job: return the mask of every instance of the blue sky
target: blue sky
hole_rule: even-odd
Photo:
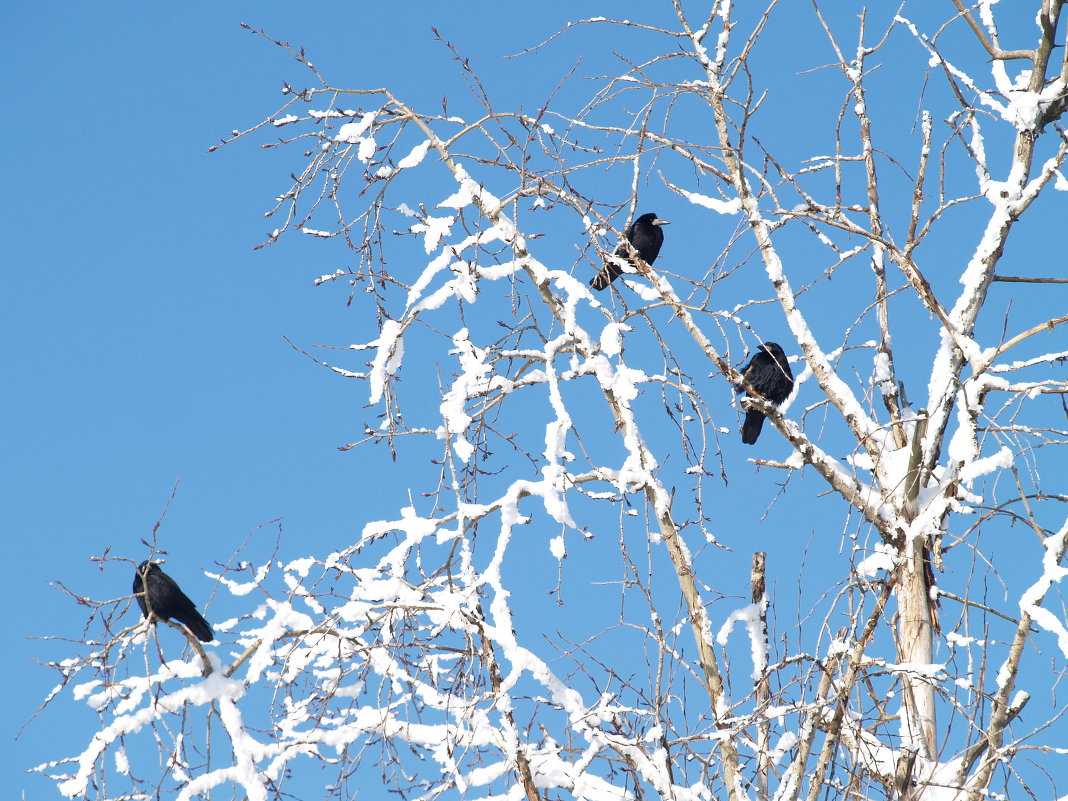
[[[181,482],[159,532],[160,546],[171,552],[167,568],[197,600],[213,586],[199,571],[227,559],[251,531],[270,542],[280,535],[285,552],[325,554],[353,542],[365,520],[395,516],[408,497],[405,466],[336,447],[355,440],[375,412],[364,409],[366,393],[293,352],[282,335],[303,346],[356,342],[368,327],[339,291],[312,287],[312,279],[343,265],[340,252],[291,237],[255,253],[252,249],[275,224],[261,218],[298,164],[291,155],[264,152],[249,142],[206,153],[228,131],[253,125],[282,104],[281,81],[307,83],[303,70],[278,49],[238,27],[242,20],[303,47],[324,73],[343,86],[388,86],[416,104],[438,105],[445,88],[434,79],[454,66],[430,27],[471,55],[488,86],[541,100],[571,63],[551,48],[520,63],[495,60],[542,40],[573,17],[595,13],[596,4],[547,3],[529,25],[516,25],[493,4],[441,4],[409,3],[402,28],[385,4],[355,4],[305,11],[293,4],[206,5],[196,11],[138,5],[19,6],[9,14],[5,72],[11,79],[4,139],[8,176],[2,329],[6,378],[3,398],[5,609],[14,610],[0,703],[6,712],[0,734],[0,784],[35,799],[57,796],[45,780],[23,773],[30,765],[78,751],[95,721],[69,705],[47,712],[12,740],[56,681],[50,670],[33,663],[70,653],[65,643],[43,642],[39,636],[78,637],[85,610],[48,583],[59,580],[75,592],[102,599],[128,593],[129,578],[114,586],[116,570],[98,571],[88,559],[105,553],[140,559],[177,480]],[[668,237],[706,226],[707,216],[654,185],[655,211],[674,222]],[[831,511],[829,522],[795,521],[786,559],[797,557],[820,525],[838,542],[843,533],[841,507],[817,501],[807,509]],[[752,526],[775,496],[779,475],[738,478],[731,488],[759,486],[753,512],[723,526]],[[810,110],[806,96],[786,92],[776,100],[800,118]],[[777,541],[759,527],[746,540],[741,555]],[[686,257],[668,241],[664,261],[681,273]],[[773,340],[786,330],[770,309],[760,312]],[[726,240],[735,224],[725,218],[711,234]],[[613,4],[621,17],[644,4]],[[912,117],[885,120],[908,131]],[[463,94],[450,72],[449,96]],[[728,401],[722,386],[708,400]],[[929,278],[951,286],[953,274]],[[787,127],[768,134],[790,139]],[[599,56],[586,55],[592,72]]]

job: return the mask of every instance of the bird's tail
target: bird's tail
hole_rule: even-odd
[[[590,282],[590,286],[594,289],[599,291],[607,288],[623,272],[620,268],[610,262],[606,261],[602,269]]]
[[[764,414],[754,409],[746,410],[745,419],[741,431],[743,443],[749,445],[755,444],[761,432],[765,418]]]
[[[190,613],[182,617],[180,621],[200,640],[204,642],[208,642],[214,640],[214,634],[208,622],[195,610]]]

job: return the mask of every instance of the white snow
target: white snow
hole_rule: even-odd
[[[874,545],[874,552],[857,564],[856,571],[859,575],[874,577],[880,571],[892,572],[897,566],[900,560],[895,548],[887,543],[879,542]]]
[[[351,144],[359,144],[365,133],[373,124],[378,112],[367,112],[362,117],[360,121],[347,123],[340,127],[335,137],[335,141]]]
[[[397,320],[386,320],[383,324],[381,334],[374,344],[378,347],[369,376],[369,403],[377,403],[382,397],[386,382],[399,369],[403,356],[403,349],[402,326]]]
[[[433,217],[428,215],[424,220],[411,226],[409,230],[414,233],[424,233],[424,251],[429,254],[438,248],[443,238],[451,234],[451,227],[456,220],[455,216]]]
[[[759,678],[767,665],[767,646],[763,634],[763,629],[760,618],[762,610],[762,604],[750,604],[732,612],[716,634],[716,641],[721,646],[726,646],[729,635],[735,624],[739,622],[744,623],[749,635],[753,665],[751,676],[754,680]]]
[[[708,208],[721,214],[728,215],[738,214],[742,210],[742,206],[740,198],[735,198],[729,201],[722,200],[694,192],[679,190],[682,195],[687,198],[690,202],[703,207]]]
[[[1019,603],[1021,612],[1030,616],[1038,626],[1055,635],[1058,646],[1064,656],[1068,657],[1068,631],[1062,618],[1041,605],[1046,593],[1068,575],[1068,567],[1061,566],[1068,544],[1068,521],[1059,531],[1044,538],[1043,574],[1022,596]]]
[[[468,462],[475,449],[466,438],[465,433],[472,420],[466,409],[466,404],[469,399],[480,395],[489,390],[487,377],[491,372],[491,367],[485,363],[486,351],[473,345],[470,340],[468,328],[462,328],[453,337],[454,349],[449,353],[458,356],[461,371],[443,398],[439,408],[447,431],[452,438],[452,446],[458,458],[463,462]]]
[[[420,164],[424,159],[432,143],[429,139],[413,148],[410,153],[400,160],[397,164],[397,169],[406,169],[414,167]]]
[[[632,328],[624,323],[613,322],[606,325],[602,330],[600,338],[600,347],[602,352],[607,356],[616,356],[621,353],[622,337],[623,332],[632,330]]]

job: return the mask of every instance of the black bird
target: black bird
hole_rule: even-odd
[[[197,610],[194,604],[182,591],[174,580],[164,572],[154,562],[144,561],[138,566],[133,584],[133,593],[144,617],[152,615],[160,619],[173,619],[183,624],[200,640],[206,642],[213,640],[214,636],[210,626]]]
[[[648,265],[652,265],[659,253],[664,240],[664,234],[660,227],[669,222],[659,219],[655,213],[646,213],[637,218],[624,232],[624,236],[631,244],[643,261]],[[622,268],[607,259],[603,268],[589,283],[595,290],[602,290],[622,274]],[[637,266],[636,260],[631,256],[631,252],[625,243],[621,243],[614,252],[614,256],[622,258]]]
[[[792,392],[794,381],[787,357],[779,344],[772,342],[767,342],[760,347],[747,366],[740,371],[753,388],[757,390],[762,396],[776,405],[781,404]],[[754,408],[748,408],[741,431],[743,443],[750,445],[755,444],[759,436],[766,416]],[[744,391],[739,387],[737,391]]]

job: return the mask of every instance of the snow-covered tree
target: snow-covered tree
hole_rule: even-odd
[[[352,453],[401,465],[411,500],[389,520],[362,520],[360,538],[339,552],[237,559],[213,576],[226,591],[211,606],[220,641],[179,655],[144,624],[128,628],[130,597],[94,603],[83,650],[63,663],[52,711],[68,693],[100,715],[83,752],[41,767],[69,798],[286,798],[735,799],[1068,797],[1065,708],[1056,691],[1068,650],[1061,582],[1068,537],[1065,402],[1065,253],[1068,69],[1062,1],[917,3],[894,11],[674,1],[638,20],[580,19],[515,59],[521,64],[547,51],[616,67],[607,74],[579,65],[549,77],[541,98],[502,96],[458,48],[441,39],[466,86],[430,111],[385,88],[341,88],[289,43],[311,86],[285,83],[283,108],[225,143],[252,138],[290,154],[293,180],[277,198],[268,244],[294,232],[343,265],[315,283],[344,289],[361,342],[306,354],[353,383],[354,410],[366,417]],[[796,388],[780,408],[755,395],[737,368],[772,338],[789,354]],[[673,222],[655,266],[612,256],[628,223],[650,210]],[[739,418],[750,404],[769,420],[753,449],[738,442]],[[627,272],[602,294],[587,285],[608,258]],[[142,554],[107,566],[130,574]]]

